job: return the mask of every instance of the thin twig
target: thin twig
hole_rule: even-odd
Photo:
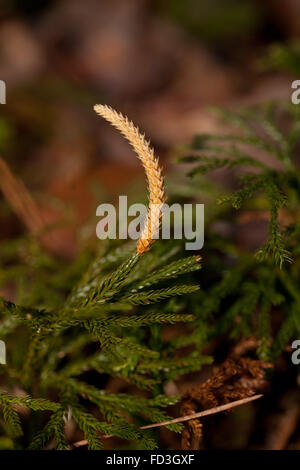
[[[45,225],[40,211],[36,203],[22,181],[15,176],[4,160],[0,156],[0,187],[6,199],[14,211],[31,233],[37,233],[43,229]]]
[[[168,425],[187,421],[218,413],[250,402],[260,398],[264,395],[258,394],[253,396],[242,399],[223,405],[212,408],[207,410],[192,414],[183,416],[170,420],[158,423],[151,424],[139,427],[142,430],[160,427]],[[82,440],[71,444],[75,447],[80,447],[88,444],[88,440]],[[106,439],[113,437],[113,435],[105,435],[101,438]]]

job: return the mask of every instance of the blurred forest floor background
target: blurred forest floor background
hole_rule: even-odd
[[[54,1],[8,0],[2,3],[0,14],[0,78],[7,83],[7,105],[1,106],[0,125],[0,154],[33,192],[42,193],[39,199],[46,221],[56,220],[62,210],[61,201],[73,209],[74,222],[81,224],[101,201],[100,182],[103,191],[118,192],[142,171],[125,142],[95,116],[91,106],[98,102],[107,103],[126,114],[145,131],[164,160],[165,167],[171,166],[167,156],[172,146],[188,142],[195,133],[220,131],[220,124],[207,109],[207,105],[233,106],[257,103],[289,96],[294,64],[284,60],[283,44],[296,43],[300,33],[299,1],[293,0],[240,1],[236,0],[221,1],[137,0],[86,1],[74,0]],[[15,218],[7,214],[1,229],[0,237],[12,236],[22,229],[16,224]],[[69,233],[65,244],[61,241],[62,252],[74,249]],[[283,62],[285,70],[279,70]]]

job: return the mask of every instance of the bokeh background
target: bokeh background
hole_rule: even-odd
[[[54,223],[68,209],[73,223],[80,224],[93,214],[95,207],[112,193],[120,194],[143,174],[140,166],[126,142],[93,112],[94,103],[107,103],[128,115],[151,138],[167,169],[171,166],[170,157],[172,147],[188,142],[196,132],[217,132],[219,124],[207,109],[207,105],[232,106],[246,105],[289,96],[291,80],[299,68],[300,3],[296,0],[225,0],[84,0],[40,0],[6,0],[0,3],[0,78],[7,83],[7,104],[0,107],[0,153],[15,174],[23,180],[42,208],[43,218]],[[2,203],[1,210],[6,222],[1,226],[0,237],[14,236],[24,229]],[[66,241],[60,241],[60,251],[72,254],[74,242],[70,233],[65,233]]]

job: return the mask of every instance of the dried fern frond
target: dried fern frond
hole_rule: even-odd
[[[140,236],[137,245],[137,253],[142,254],[148,251],[155,238],[160,226],[162,207],[166,199],[164,185],[164,181],[158,159],[155,155],[149,141],[147,141],[144,135],[140,133],[139,129],[125,116],[106,105],[95,105],[93,110],[109,122],[120,131],[123,136],[127,139],[137,154],[145,169],[148,182],[149,196],[149,203],[147,219]]]
[[[268,388],[268,379],[265,372],[272,367],[272,363],[248,357],[250,353],[257,348],[258,342],[253,338],[249,338],[238,343],[234,349],[224,362],[214,369],[212,376],[200,385],[188,390],[183,397],[181,407],[181,414],[197,414],[198,410],[214,408],[237,400],[241,400],[253,396],[257,393],[262,393]],[[197,450],[201,444],[202,435],[203,433],[202,424],[198,418],[187,422],[182,434],[181,442],[183,450]]]

